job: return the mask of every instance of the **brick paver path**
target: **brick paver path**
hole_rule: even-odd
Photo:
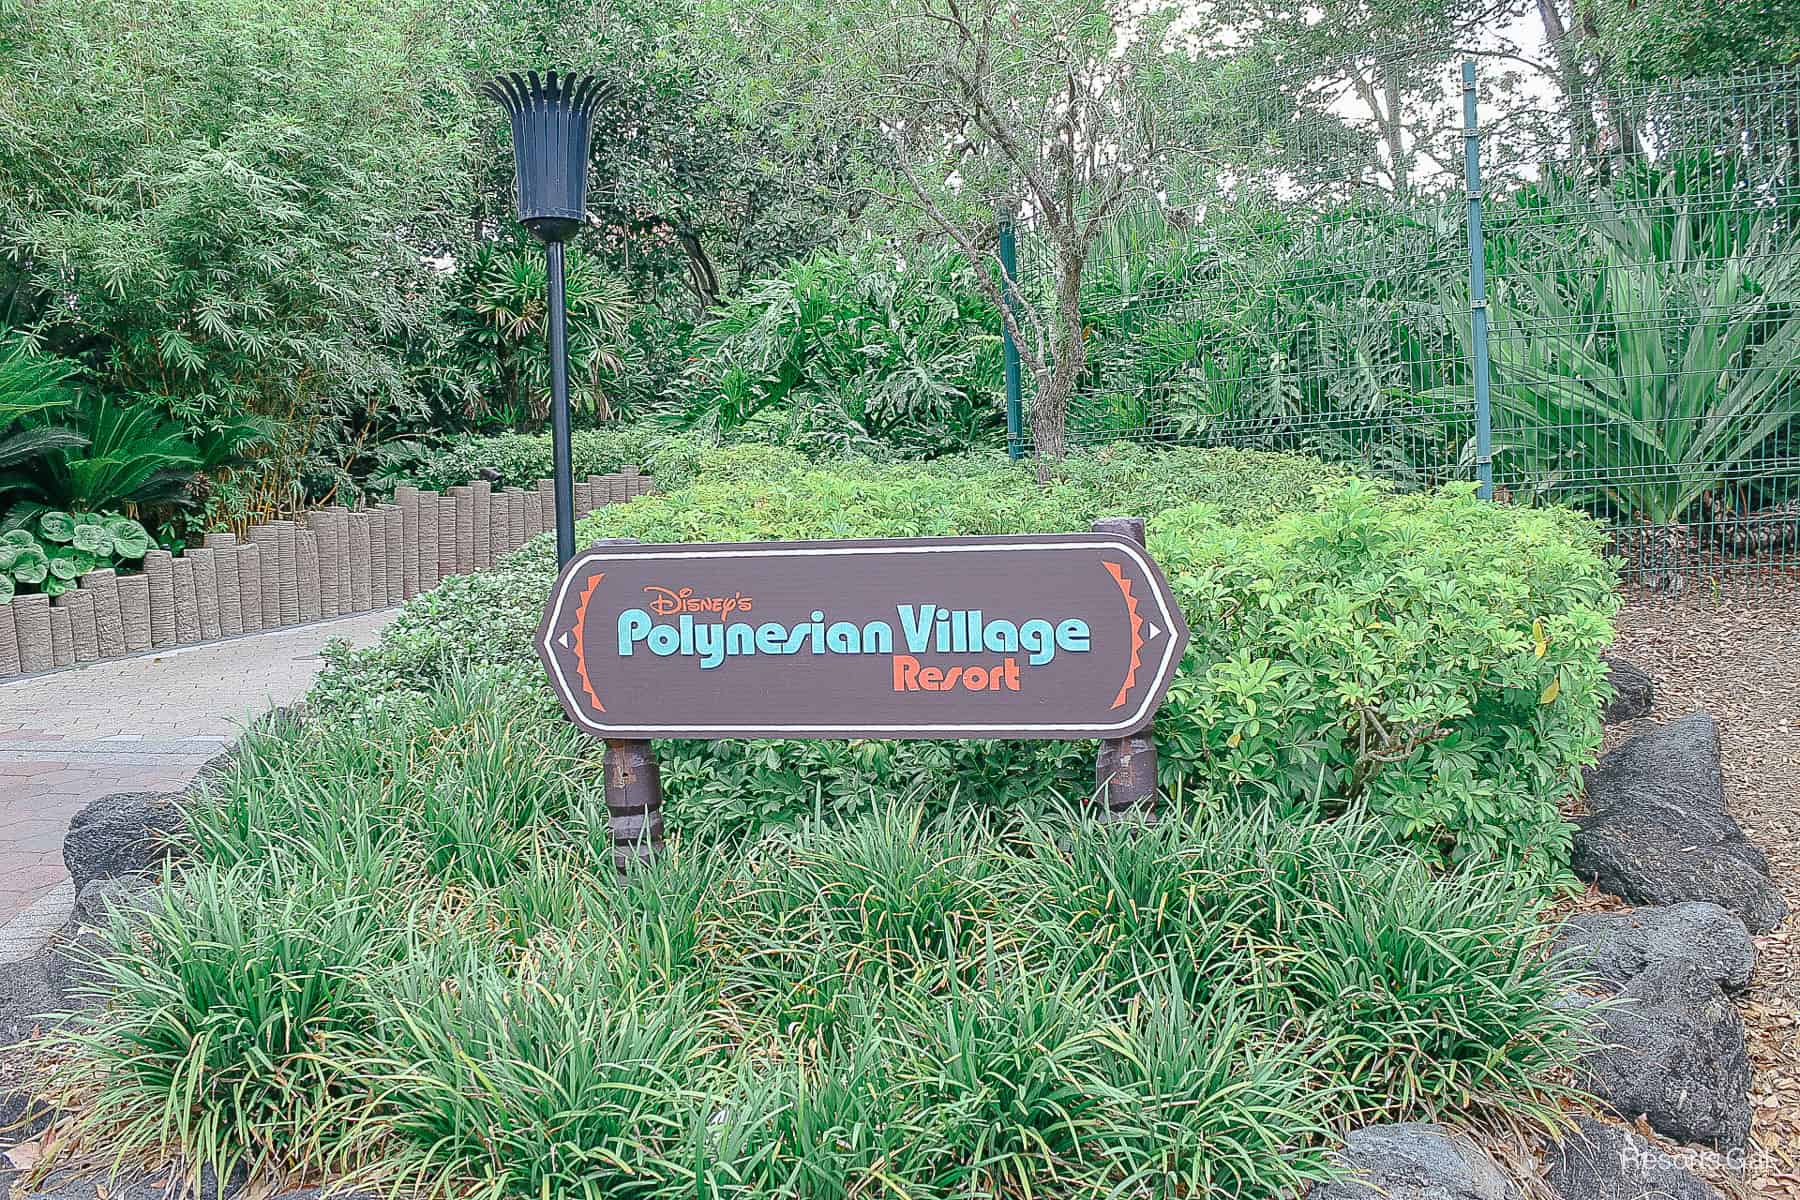
[[[60,846],[70,818],[91,800],[117,791],[174,790],[191,780],[205,762],[229,744],[244,721],[305,694],[321,664],[317,650],[332,637],[368,644],[398,610],[389,610],[121,659],[0,685],[0,941],[13,923],[67,881]]]

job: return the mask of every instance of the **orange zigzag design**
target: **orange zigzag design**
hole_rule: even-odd
[[[590,681],[586,666],[583,635],[588,604],[597,585],[604,576],[603,572],[595,574],[579,597],[573,629],[573,637],[577,671],[585,692],[596,710],[602,713],[606,711],[599,699]]]
[[[1121,566],[1116,563],[1103,560],[1103,564],[1116,581],[1126,602],[1131,625],[1132,641],[1130,664],[1126,678],[1111,708],[1116,709],[1124,705],[1128,693],[1135,682],[1135,678],[1141,663],[1140,652],[1144,642],[1140,633],[1144,619],[1138,614],[1138,599],[1132,594],[1130,581],[1124,577]]]

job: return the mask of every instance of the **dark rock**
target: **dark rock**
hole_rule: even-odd
[[[1308,1195],[1314,1200],[1517,1200],[1518,1192],[1489,1156],[1467,1137],[1435,1124],[1411,1123],[1372,1126],[1350,1132],[1337,1158],[1351,1173],[1349,1178],[1315,1186]]]
[[[108,931],[115,914],[133,922],[159,895],[154,881],[144,876],[130,875],[91,881],[78,893],[72,917],[52,942],[47,974],[63,1009],[90,1008],[103,1001],[105,975],[94,967],[94,962],[112,948]]]
[[[1590,815],[1603,815],[1618,811],[1653,814],[1665,820],[1683,823],[1717,838],[1742,837],[1727,809],[1718,726],[1709,713],[1697,712],[1642,733],[1603,758],[1586,776],[1586,802]]]
[[[1654,704],[1654,683],[1647,674],[1629,662],[1612,656],[1601,656],[1607,668],[1607,683],[1614,689],[1615,697],[1604,706],[1603,720],[1607,725],[1643,717],[1649,714]]]
[[[212,784],[227,778],[234,768],[238,754],[237,745],[233,745],[206,760],[196,775],[194,785]]]
[[[52,1023],[39,1019],[44,1015],[61,1009],[60,998],[50,978],[54,963],[54,950],[44,945],[28,956],[0,964],[0,1047],[11,1046],[27,1039]]]
[[[111,945],[102,929],[70,923],[48,949],[46,976],[58,999],[58,1007],[65,1010],[84,1010],[96,1007],[105,1000],[105,973],[94,964],[111,950]]]
[[[151,793],[121,793],[94,800],[72,819],[64,844],[64,860],[78,893],[93,881],[143,872],[165,859],[171,851],[170,838],[181,832],[182,818],[175,801],[177,794]]]
[[[1714,982],[1674,969],[1647,969],[1622,986],[1613,1001],[1597,1006],[1599,1048],[1582,1057],[1580,1069],[1585,1087],[1627,1122],[1643,1115],[1655,1131],[1672,1139],[1729,1149],[1743,1147],[1748,1136],[1752,1110],[1747,1097],[1750,1078],[1743,1023],[1735,1007]]]
[[[1639,908],[1620,913],[1595,913],[1572,916],[1559,932],[1554,949],[1570,961],[1616,989],[1647,970],[1674,971],[1735,991],[1748,985],[1755,961],[1755,947],[1743,922],[1720,906],[1705,902],[1691,902],[1665,907]]]
[[[1638,1136],[1626,1129],[1580,1116],[1575,1131],[1550,1146],[1546,1156],[1548,1182],[1564,1200],[1718,1200],[1718,1194],[1707,1182],[1673,1162]]]
[[[39,1098],[32,1089],[0,1092],[0,1146],[16,1145],[38,1135],[51,1124],[55,1117],[55,1109]],[[4,1190],[0,1188],[0,1195],[5,1195]]]
[[[1662,906],[1694,901],[1714,902],[1738,916],[1753,933],[1769,932],[1788,915],[1785,902],[1768,877],[1750,865],[1726,843],[1703,841],[1694,831],[1672,823],[1625,814],[1582,818],[1572,840],[1571,866],[1576,875],[1597,884],[1603,890],[1638,905]]]
[[[144,910],[152,904],[157,893],[157,883],[153,878],[140,875],[124,875],[111,878],[93,880],[77,893],[71,924],[97,928],[107,926],[114,911],[129,917]]]
[[[1766,932],[1786,917],[1786,904],[1768,878],[1766,858],[1746,838],[1726,809],[1717,727],[1708,713],[1697,713],[1641,735],[1606,757],[1587,778],[1588,814],[1577,821],[1570,864],[1578,875],[1638,905],[1671,905],[1689,901],[1713,901],[1739,916],[1752,932]]]
[[[190,1189],[184,1179],[173,1179],[167,1169],[150,1172],[121,1170],[116,1177],[107,1172],[79,1174],[65,1171],[53,1171],[37,1191],[15,1194],[18,1200],[174,1200],[186,1197],[196,1200],[221,1200],[216,1174],[209,1168],[202,1168],[198,1191]],[[225,1190],[224,1200],[230,1200],[242,1187],[241,1179],[235,1179]]]

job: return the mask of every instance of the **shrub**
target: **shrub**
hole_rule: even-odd
[[[650,542],[972,534],[1083,529],[1102,513],[1151,513],[1151,543],[1182,603],[1195,637],[1156,728],[1166,791],[1250,796],[1286,811],[1331,814],[1362,802],[1398,836],[1446,860],[1509,854],[1552,874],[1567,860],[1567,836],[1557,808],[1598,746],[1600,663],[1615,599],[1593,526],[1576,514],[1488,506],[1463,487],[1432,496],[1396,497],[1304,458],[1231,451],[1116,451],[1073,459],[1061,482],[1043,489],[1025,467],[982,455],[927,464],[808,467],[782,452],[757,448],[709,451],[694,484],[599,513],[580,528],[582,537],[623,536]],[[664,744],[659,750],[672,827],[708,837],[822,809],[848,815],[955,778],[960,802],[1002,806],[1049,793],[1074,796],[1091,788],[1092,746],[1075,743],[725,742]],[[535,543],[483,581],[454,581],[409,608],[379,648],[334,658],[314,697],[323,707],[383,706],[470,668],[511,682],[552,712],[529,647],[553,567],[547,543]]]
[[[1615,585],[1589,520],[1564,510],[1512,510],[1481,502],[1462,484],[1436,496],[1389,497],[1356,483],[1334,494],[1320,511],[1283,518],[1254,533],[1223,525],[1203,506],[1172,510],[1153,525],[1150,547],[1173,581],[1193,633],[1190,651],[1157,726],[1168,772],[1292,807],[1313,798],[1330,810],[1360,799],[1399,836],[1447,857],[1510,855],[1553,866],[1567,862],[1567,830],[1557,806],[1578,788],[1578,767],[1599,748],[1602,667],[1598,654],[1610,639]]]
[[[553,474],[552,444],[549,435],[511,433],[487,437],[464,437],[441,449],[420,449],[415,459],[391,459],[383,472],[367,481],[371,491],[390,494],[395,484],[408,483],[438,492],[482,477],[483,470],[497,472],[497,484],[524,487]],[[647,422],[575,431],[571,438],[573,473],[577,478],[614,473],[626,466],[636,466],[650,473],[655,465],[682,477],[682,459],[698,453],[699,445],[692,439],[673,434],[666,426]]]
[[[964,255],[954,250],[922,246],[904,260],[873,246],[856,252],[823,251],[745,289],[697,332],[685,383],[687,422],[726,437],[758,417],[779,430],[782,443],[829,451],[880,446],[922,459],[999,442],[1005,435],[998,312],[981,296]]]

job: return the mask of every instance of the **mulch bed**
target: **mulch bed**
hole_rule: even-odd
[[[1800,699],[1800,580],[1790,576],[1690,586],[1674,596],[1629,588],[1613,652],[1649,673],[1657,689],[1652,722],[1665,722],[1699,709],[1710,711],[1719,723],[1729,804],[1746,835],[1767,853],[1773,877],[1794,914],[1780,929],[1755,939],[1760,954],[1751,987],[1737,999],[1747,1027],[1752,1068],[1753,1146],[1740,1177],[1703,1171],[1730,1193],[1780,1200],[1800,1200],[1800,933]],[[1641,723],[1628,723],[1608,731],[1608,748],[1630,738]],[[1587,901],[1597,907],[1606,903],[1593,895]]]

